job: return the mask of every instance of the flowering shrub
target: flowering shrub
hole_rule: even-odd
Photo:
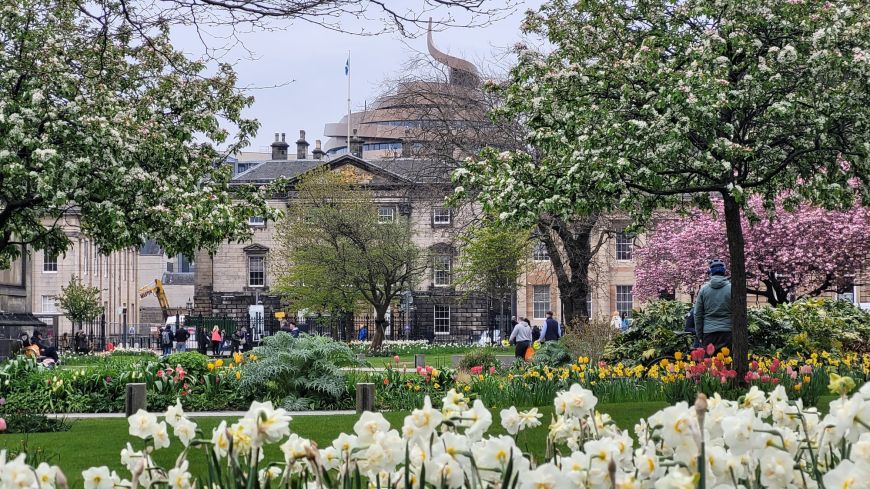
[[[565,488],[700,489],[722,487],[851,489],[865,487],[870,474],[870,382],[848,398],[856,383],[848,377],[833,378],[829,390],[839,395],[825,417],[798,401],[790,402],[782,385],[767,394],[755,387],[736,401],[700,394],[692,407],[685,401],[661,410],[633,427],[635,438],[596,409],[598,398],[577,383],[555,394],[553,419],[549,422],[546,457],[535,461],[516,441],[526,430],[540,425],[542,415],[535,409],[521,411],[511,407],[500,412],[500,423],[509,435],[489,435],[494,417],[480,400],[472,401],[453,389],[444,395],[436,409],[428,397],[406,417],[400,429],[394,429],[381,413],[364,412],[349,433],[342,433],[329,445],[321,447],[291,432],[291,415],[269,403],[253,402],[245,416],[231,425],[224,421],[207,436],[201,435],[195,422],[186,417],[180,402],[168,408],[162,420],[142,410],[129,418],[129,434],[138,440],[121,449],[121,464],[127,469],[123,477],[104,465],[82,471],[85,489],[164,486],[174,489],[247,487],[360,489],[370,487],[561,489]],[[57,466],[28,467],[24,455],[10,460],[0,455],[0,476],[19,488],[50,489],[66,487],[66,478]],[[174,437],[185,449],[171,467],[158,465],[155,453],[170,446]],[[192,450],[203,450],[208,467],[195,470],[188,459]],[[263,462],[263,451],[277,444],[283,457],[279,462]]]

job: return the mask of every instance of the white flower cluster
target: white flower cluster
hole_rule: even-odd
[[[538,464],[514,439],[521,431],[541,425],[538,409],[520,412],[514,407],[501,411],[501,423],[510,435],[486,435],[494,419],[479,399],[471,402],[453,389],[445,395],[438,410],[427,396],[422,407],[406,417],[400,430],[393,429],[381,413],[364,412],[348,434],[344,432],[328,446],[319,450],[315,443],[290,432],[288,413],[267,403],[254,402],[246,415],[232,426],[223,421],[213,432],[210,440],[197,438],[196,424],[186,418],[179,402],[168,409],[162,422],[154,415],[141,411],[129,418],[130,435],[146,440],[146,448],[136,452],[129,443],[121,453],[121,462],[131,472],[129,481],[104,466],[83,471],[85,489],[102,489],[164,486],[173,489],[190,489],[197,486],[236,487],[248,480],[247,487],[315,488],[412,487],[464,488],[515,487],[519,489],[685,489],[708,488],[855,489],[870,488],[870,382],[850,398],[843,395],[831,404],[830,414],[823,417],[814,409],[804,409],[800,401],[790,402],[782,386],[767,394],[754,387],[738,401],[700,397],[693,407],[684,402],[664,409],[634,426],[637,443],[608,416],[596,411],[597,398],[577,384],[555,396],[553,418],[549,427],[547,456]],[[4,452],[0,457],[0,486],[24,489],[64,489],[67,485],[60,470],[42,463],[35,470],[26,465],[24,455],[7,462]],[[190,472],[186,449],[169,471],[156,466],[150,454],[169,445],[168,427],[186,448],[201,447],[208,452],[209,474],[226,473],[218,479],[196,480]],[[279,443],[284,462],[260,466],[264,446]]]

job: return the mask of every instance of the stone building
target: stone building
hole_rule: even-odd
[[[139,249],[131,248],[107,254],[102,253],[91,239],[80,231],[77,214],[69,212],[61,224],[71,242],[69,249],[63,254],[56,256],[47,255],[44,251],[30,253],[30,265],[26,273],[28,288],[27,309],[46,324],[57,325],[60,334],[73,332],[73,324],[64,315],[57,301],[58,297],[74,277],[84,284],[99,289],[107,335],[121,335],[132,326],[138,334],[148,334],[154,326],[164,323],[162,312],[154,295],[143,298],[137,293],[140,288],[154,283],[155,278],[163,280],[171,306],[183,314],[187,302],[191,301],[193,294],[193,263],[182,256],[167,257],[153,241],[146,242]]]
[[[18,258],[12,261],[9,267],[0,270],[0,358],[4,357],[9,355],[12,342],[8,339],[17,338],[20,332],[25,331],[29,332],[36,328],[46,326],[32,314],[31,300],[30,271],[32,261],[27,253],[23,253]]]
[[[405,327],[413,328],[415,336],[433,336],[437,339],[452,340],[477,334],[489,328],[491,318],[487,301],[456,290],[451,278],[457,253],[454,243],[455,230],[471,219],[472,207],[452,211],[442,206],[443,199],[452,190],[447,174],[432,171],[433,163],[425,160],[396,158],[365,159],[360,148],[353,148],[356,155],[343,155],[327,161],[318,150],[320,141],[311,156],[302,130],[296,145],[295,159],[289,157],[285,135],[276,135],[271,159],[262,162],[234,177],[233,184],[267,184],[279,178],[287,179],[292,185],[293,181],[307,171],[320,167],[347,174],[374,194],[380,218],[385,220],[405,216],[410,220],[415,242],[430,260],[430,266],[423,279],[396,307],[408,311],[401,329],[395,324],[396,334],[405,334]],[[249,221],[253,234],[251,242],[222,245],[212,257],[203,251],[196,256],[194,315],[227,317],[244,322],[250,319],[253,306],[262,305],[265,317],[272,318],[277,310],[296,312],[292,304],[285,304],[273,291],[275,264],[270,262],[270,251],[276,246],[273,223],[256,218]],[[272,198],[269,203],[273,208],[286,209],[288,196]]]
[[[31,291],[31,309],[42,321],[58,325],[59,334],[73,333],[73,325],[63,314],[57,301],[62,292],[61,288],[67,286],[74,277],[86,285],[99,289],[107,325],[114,325],[119,330],[123,324],[139,324],[137,284],[138,280],[138,252],[131,248],[106,255],[102,254],[94,242],[80,231],[78,215],[71,211],[65,216],[61,225],[71,242],[65,254],[55,256],[39,251],[32,253],[32,265],[29,276]]]

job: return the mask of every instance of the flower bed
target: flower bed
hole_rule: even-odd
[[[292,417],[268,403],[253,402],[244,418],[231,424],[224,421],[209,434],[199,434],[197,424],[186,417],[180,402],[168,408],[162,420],[142,410],[129,418],[129,433],[134,439],[121,450],[121,461],[127,472],[123,476],[102,465],[82,472],[86,489],[164,485],[173,489],[210,488],[341,488],[388,487],[560,489],[574,487],[594,488],[681,489],[738,487],[854,489],[865,487],[870,479],[870,382],[848,398],[856,383],[848,377],[838,377],[827,386],[840,397],[830,404],[830,413],[822,417],[816,410],[788,400],[785,386],[779,385],[766,395],[756,386],[736,401],[699,395],[693,406],[683,401],[660,411],[632,427],[636,439],[595,408],[599,402],[593,392],[576,383],[557,393],[553,402],[555,415],[549,424],[546,455],[538,461],[523,449],[525,432],[543,423],[540,412],[509,407],[500,413],[501,424],[510,435],[488,435],[494,418],[479,399],[473,401],[451,389],[434,406],[428,397],[405,420],[398,431],[379,413],[363,412],[350,433],[341,434],[329,445],[321,447],[291,432]],[[67,487],[61,468],[44,463],[30,467],[24,454],[10,460],[0,456],[0,477],[20,488],[50,489]],[[171,466],[158,465],[156,454],[176,442],[186,448]],[[262,462],[263,452],[279,447],[282,461]],[[189,455],[195,450],[204,452],[205,466],[192,466]]]
[[[693,400],[698,392],[710,395],[716,392],[729,399],[737,399],[753,385],[767,392],[778,386],[784,387],[791,398],[800,399],[806,405],[815,405],[824,393],[831,374],[847,375],[862,381],[870,380],[870,355],[851,353],[839,358],[824,352],[804,358],[753,357],[744,386],[733,382],[736,372],[730,368],[732,361],[727,351],[710,356],[703,350],[698,349],[685,356],[678,352],[675,360],[664,359],[649,367],[619,363],[591,362],[588,357],[581,357],[573,364],[561,367],[531,364],[507,370],[472,367],[470,373],[435,369],[437,381],[422,371],[399,367],[389,368],[384,372],[352,377],[352,381],[376,382],[378,407],[382,409],[405,409],[419,404],[425,395],[438,396],[451,389],[479,399],[494,407],[519,406],[540,406],[548,404],[556,392],[577,383],[590,390],[604,402],[663,401],[673,402]]]

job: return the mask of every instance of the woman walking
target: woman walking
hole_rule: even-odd
[[[525,359],[525,354],[531,343],[532,337],[532,330],[526,318],[519,318],[519,322],[514,327],[509,339],[510,343],[514,343],[516,345],[515,350],[515,356],[520,359]]]
[[[212,330],[211,334],[211,338],[212,350],[214,356],[219,356],[221,351],[222,336],[218,326],[215,325]]]

